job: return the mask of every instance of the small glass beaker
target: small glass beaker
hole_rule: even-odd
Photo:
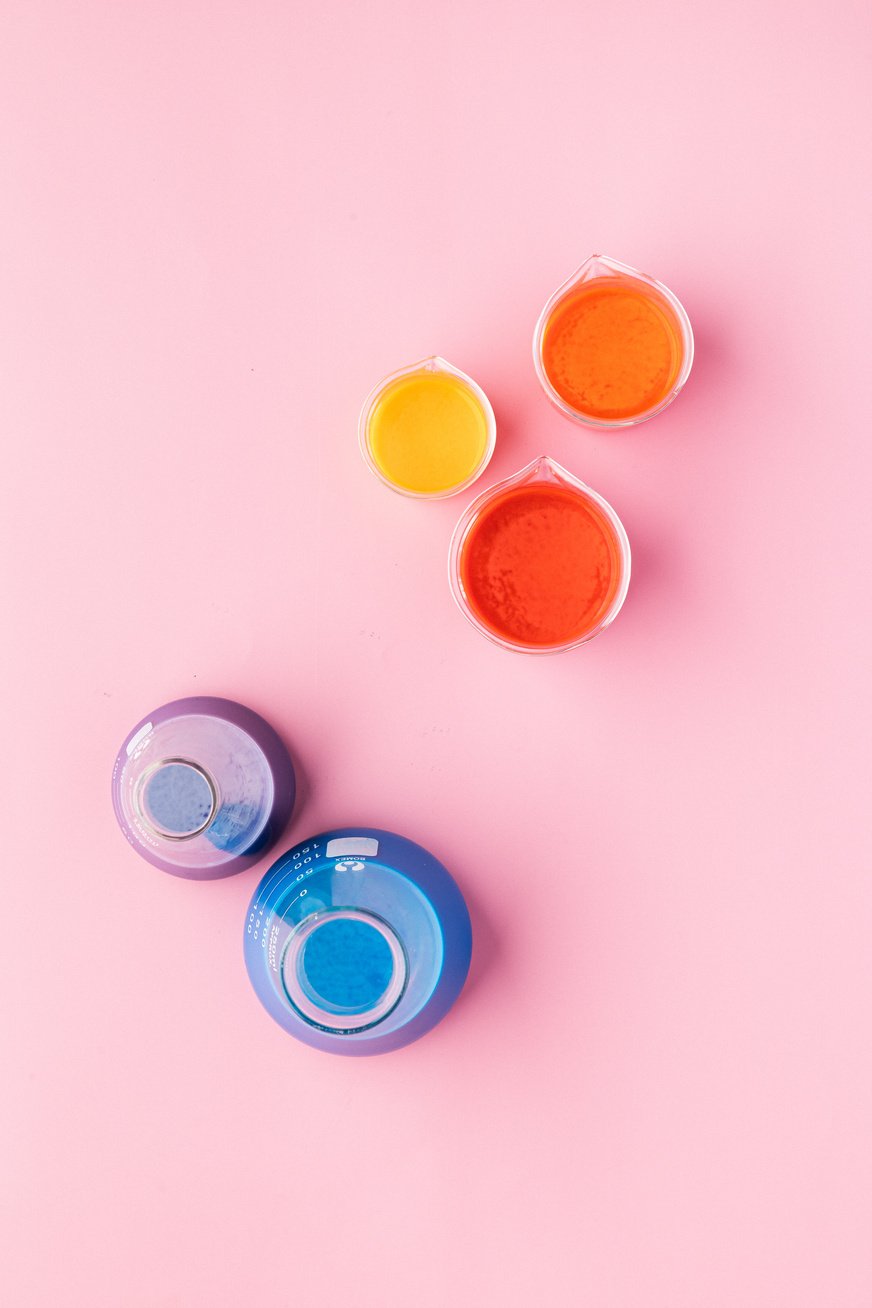
[[[483,634],[506,649],[535,653],[556,653],[587,642],[612,622],[624,603],[630,580],[630,545],[619,516],[603,498],[548,457],[542,456],[511,478],[487,490],[470,505],[456,526],[449,551],[449,582],[454,599],[465,616]]]
[[[694,344],[690,321],[680,301],[666,286],[629,266],[602,255],[593,255],[549,298],[537,322],[533,343],[534,366],[545,393],[562,413],[588,426],[612,428],[637,424],[664,410],[675,399],[687,380],[693,362]]]
[[[129,842],[144,859],[164,871],[189,879],[213,879],[237,873],[257,862],[281,834],[291,814],[295,798],[295,774],[289,754],[273,728],[255,712],[235,702],[215,697],[191,697],[163,705],[131,729],[118,753],[113,771],[112,796],[117,821]]]
[[[445,498],[464,490],[478,478],[491,458],[496,440],[496,425],[492,406],[482,389],[468,376],[440,357],[433,357],[399,370],[378,384],[364,402],[359,421],[359,443],[365,463],[381,481],[395,491],[417,498]]]

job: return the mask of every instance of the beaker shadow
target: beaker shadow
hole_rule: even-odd
[[[294,770],[296,786],[294,807],[288,825],[296,824],[301,815],[305,813],[312,796],[312,785],[310,776],[306,768],[301,764],[299,756],[295,750],[287,746],[290,755]]]
[[[486,982],[500,955],[499,938],[494,928],[489,914],[477,896],[469,893],[464,882],[464,895],[471,918],[473,942],[470,969],[459,1003],[466,1004],[472,996],[476,996]]]
[[[690,374],[681,393],[666,412],[682,430],[690,424],[698,440],[700,431],[696,425],[703,410],[709,411],[723,393],[724,388],[737,383],[737,360],[731,352],[723,328],[723,322],[689,311],[694,335],[694,356]],[[651,421],[659,422],[659,415]]]

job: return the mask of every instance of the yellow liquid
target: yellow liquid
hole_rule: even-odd
[[[381,474],[398,488],[422,494],[445,493],[463,484],[478,471],[486,454],[488,442],[488,418],[479,398],[461,378],[441,372],[422,371],[405,376],[387,386],[377,399],[369,416],[367,434],[370,454]]]

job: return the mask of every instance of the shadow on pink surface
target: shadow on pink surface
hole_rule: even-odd
[[[472,922],[473,946],[470,969],[466,983],[457,1002],[458,1007],[463,1006],[474,996],[478,999],[478,993],[492,975],[499,962],[500,952],[499,940],[488,911],[483,907],[482,902],[475,892],[471,893],[467,879],[464,879],[462,888]]]

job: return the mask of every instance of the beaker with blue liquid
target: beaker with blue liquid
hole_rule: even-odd
[[[263,1006],[289,1034],[321,1050],[347,1055],[376,1054],[398,1049],[429,1031],[450,1009],[463,987],[471,960],[472,936],[469,914],[458,885],[440,862],[419,845],[398,835],[373,828],[344,828],[323,833],[292,849],[273,864],[254,894],[245,923],[244,954],[249,977]]]

